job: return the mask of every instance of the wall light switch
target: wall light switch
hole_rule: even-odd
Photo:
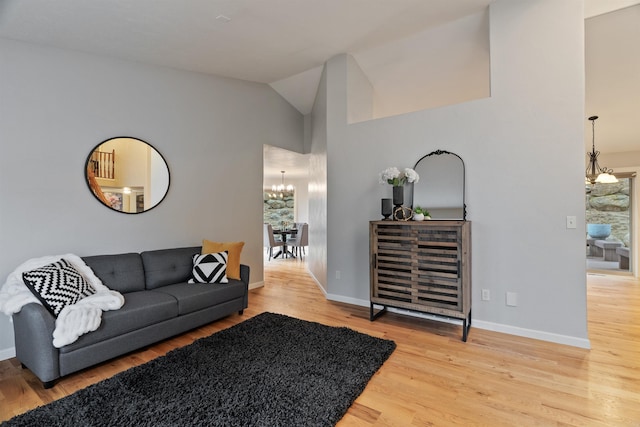
[[[576,227],[576,223],[577,221],[576,216],[567,216],[566,219],[566,228],[569,229],[575,229]]]
[[[509,306],[516,306],[518,305],[517,298],[517,293],[513,292],[507,292],[506,295],[506,305]]]

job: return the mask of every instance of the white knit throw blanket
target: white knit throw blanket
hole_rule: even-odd
[[[96,330],[101,325],[102,311],[117,310],[124,304],[124,298],[119,292],[108,289],[81,258],[73,254],[66,254],[31,259],[18,266],[8,277],[5,283],[0,290],[0,311],[9,316],[20,311],[25,304],[32,303],[42,304],[25,285],[22,278],[22,273],[58,261],[63,258],[70,262],[96,291],[93,295],[83,298],[75,304],[64,307],[57,317],[53,334],[53,346],[59,348],[74,342],[83,334]]]

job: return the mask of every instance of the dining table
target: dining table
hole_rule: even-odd
[[[278,235],[282,236],[283,245],[281,250],[273,257],[274,259],[280,256],[283,258],[287,257],[291,257],[296,258],[296,256],[288,249],[287,244],[287,235],[291,235],[295,236],[299,230],[295,229],[274,229],[273,231],[274,235]]]

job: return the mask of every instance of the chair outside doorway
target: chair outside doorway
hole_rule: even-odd
[[[301,255],[306,255],[305,248],[308,244],[308,224],[306,223],[297,225],[298,232],[294,238],[288,241],[288,245],[292,247],[295,255],[303,256]]]
[[[264,224],[264,230],[263,235],[264,245],[267,249],[268,254],[269,256],[268,260],[270,261],[273,256],[273,248],[278,247],[283,248],[285,243],[282,241],[276,241],[272,226],[269,224]]]

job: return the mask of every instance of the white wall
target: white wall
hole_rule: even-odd
[[[640,151],[634,151],[632,152],[606,153],[602,153],[598,158],[599,165],[605,167],[614,169],[614,173],[616,168],[632,168],[636,167],[640,170]],[[585,156],[585,170],[588,163],[588,157]],[[638,141],[638,145],[640,146],[640,141]]]
[[[296,179],[293,179],[289,181],[295,188],[295,203],[294,207],[295,207],[294,213],[296,222],[309,222],[309,182],[308,178],[300,178]]]
[[[203,239],[246,242],[241,261],[251,266],[251,283],[263,281],[262,250],[262,159],[263,143],[301,152],[303,148],[303,117],[267,85],[185,72],[5,40],[0,40],[0,62],[3,68],[0,83],[0,200],[0,277],[2,282],[14,268],[28,258],[70,252],[80,255],[90,255],[196,245]],[[166,158],[171,174],[171,187],[163,203],[146,214],[124,215],[103,207],[90,193],[84,179],[84,162],[90,150],[101,141],[120,134],[138,137],[152,144]],[[14,334],[8,318],[0,314],[0,359],[10,357]]]
[[[327,205],[328,201],[327,186],[327,93],[327,74],[325,65],[320,81],[317,94],[312,111],[306,121],[310,128],[309,137],[310,141],[309,176],[309,247],[307,260],[308,270],[326,293],[327,285]]]
[[[347,66],[350,72],[347,75],[347,120],[349,124],[372,119],[373,115],[375,99],[373,87],[355,59],[350,54],[347,58]]]
[[[357,62],[368,73],[367,78],[375,88],[372,117],[379,118],[464,102],[489,96],[489,18],[487,10],[440,25],[399,40],[395,40],[354,54]]]
[[[369,292],[368,219],[379,219],[380,198],[390,197],[391,188],[377,184],[378,172],[389,166],[406,167],[436,148],[456,152],[464,159],[467,170],[467,205],[473,231],[473,321],[475,326],[585,347],[589,346],[586,317],[586,275],[584,255],[583,142],[584,96],[584,25],[582,3],[568,0],[529,0],[516,2],[499,0],[490,9],[491,77],[491,98],[450,106],[348,125],[346,120],[347,82],[352,78],[345,55],[331,59],[325,66],[326,78],[328,179],[327,250],[327,291],[330,299],[367,305]],[[518,307],[506,307],[505,296],[508,291],[518,293]],[[566,215],[577,216],[577,229],[566,229]],[[492,301],[480,301],[480,289],[490,289]]]

